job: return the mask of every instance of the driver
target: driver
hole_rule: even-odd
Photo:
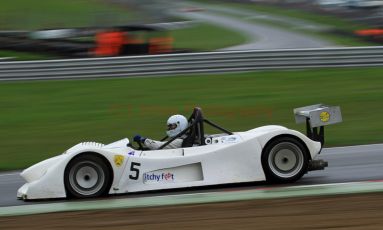
[[[167,121],[167,129],[166,133],[168,137],[174,137],[186,129],[188,125],[188,121],[187,120],[183,115],[177,115],[171,115]],[[143,137],[140,135],[136,135],[133,139],[134,141],[143,143],[145,146],[151,150],[155,150],[161,148],[159,147],[166,143],[167,142],[164,142],[158,141]],[[176,139],[163,148],[168,149],[181,148],[182,146],[184,136],[180,136],[182,137]]]

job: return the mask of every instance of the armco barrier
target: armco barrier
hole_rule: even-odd
[[[354,67],[383,66],[383,46],[377,47],[328,48],[310,49],[265,50],[189,53],[140,56],[76,59],[33,61],[4,61],[0,62],[0,81],[65,79],[86,78],[126,77],[133,76],[166,75],[196,73],[227,72],[278,69],[294,69],[309,68],[332,67]]]

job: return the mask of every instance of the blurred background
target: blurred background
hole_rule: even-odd
[[[2,0],[0,11],[0,57],[11,57],[17,60],[23,60],[82,57],[150,54],[201,51],[209,51],[231,47],[245,43],[258,42],[264,37],[269,38],[273,35],[270,31],[260,28],[267,27],[292,32],[322,40],[319,44],[306,46],[348,46],[375,45],[383,43],[383,9],[383,1],[375,0],[295,0],[235,1],[199,0],[194,2],[166,0],[63,0],[31,2],[26,0]],[[273,38],[273,45],[260,44],[249,48],[296,48],[305,47],[304,44],[282,45]]]

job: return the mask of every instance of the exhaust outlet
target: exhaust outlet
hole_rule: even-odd
[[[309,163],[308,171],[322,170],[326,167],[328,167],[328,162],[320,159],[318,160],[311,160]]]

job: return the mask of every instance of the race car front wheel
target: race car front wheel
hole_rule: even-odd
[[[67,166],[65,171],[64,178],[65,187],[68,195],[68,197],[83,198],[97,197],[105,194],[108,190],[110,186],[111,179],[111,175],[107,165],[99,156],[92,154],[83,154],[71,160]]]
[[[281,183],[293,182],[301,178],[307,171],[309,162],[308,153],[304,145],[298,140],[294,138],[290,137],[281,137],[275,139],[268,143],[264,149],[262,156],[262,165],[268,181],[275,182],[283,182]]]

